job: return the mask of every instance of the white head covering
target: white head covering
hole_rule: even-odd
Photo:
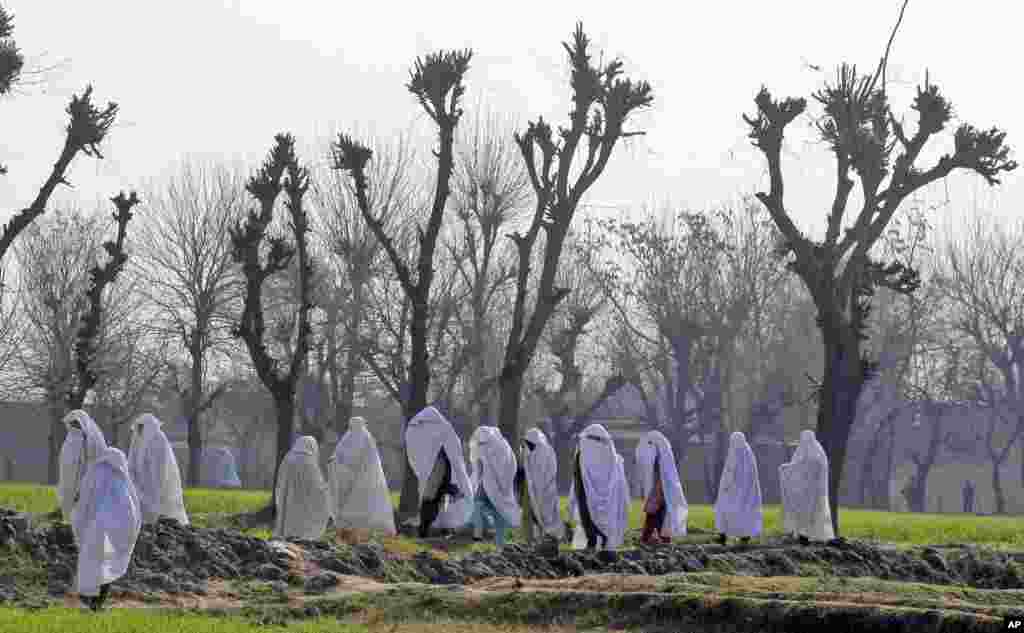
[[[636,448],[636,462],[641,472],[644,498],[653,494],[655,478],[653,470],[656,458],[667,508],[665,520],[661,532],[663,536],[676,537],[685,535],[687,527],[688,505],[682,488],[672,447],[668,440],[661,432],[654,430],[646,434]]]
[[[78,594],[85,596],[97,596],[100,586],[114,581],[126,574],[141,526],[141,514],[137,495],[128,473],[127,459],[118,448],[106,448],[100,456],[91,463],[82,482],[80,500],[72,513],[72,523],[78,537],[79,551],[77,570]]]
[[[333,504],[332,509],[337,527],[379,530],[390,536],[396,535],[394,516],[387,483],[375,439],[369,431],[363,417],[350,418],[348,430],[339,441],[328,464],[328,476],[330,480]]]
[[[607,430],[601,424],[591,424],[579,436],[579,457],[586,501],[592,521],[607,538],[607,547],[612,550],[622,545],[627,525],[625,519],[628,512],[628,485],[625,480],[623,463]],[[585,547],[586,543],[575,487],[575,477],[573,477],[573,485],[570,492],[570,515],[576,524],[574,546],[578,549]]]
[[[521,510],[515,496],[514,481],[518,464],[513,450],[498,428],[491,426],[480,426],[473,432],[469,443],[470,461],[472,468],[471,485],[474,491],[481,484],[489,499],[510,527],[518,527],[521,521]]]
[[[755,455],[741,432],[735,432],[731,434],[729,450],[723,470],[715,506],[716,520],[716,527],[719,532],[728,536],[743,537],[757,536],[761,533],[763,522],[762,497]]]
[[[148,413],[138,416],[132,426],[132,438],[128,456],[129,472],[138,495],[144,523],[153,523],[162,515],[188,525],[188,519],[184,504],[180,470],[172,447],[161,427],[163,423],[153,415]]]
[[[559,497],[557,485],[557,456],[543,432],[536,426],[526,432],[524,440],[531,442],[534,446],[532,450],[524,445],[523,456],[523,465],[530,503],[533,514],[545,534],[561,540],[564,534],[564,525],[560,516]]]
[[[426,482],[443,448],[451,466],[451,479],[461,492],[458,499],[447,499],[445,508],[437,517],[435,525],[440,528],[454,529],[464,527],[469,520],[473,509],[472,488],[466,467],[461,441],[451,425],[435,407],[429,405],[410,420],[405,433],[405,438],[409,462],[418,479],[420,496],[422,500]]]
[[[222,488],[240,488],[241,484],[234,455],[226,446],[213,446],[205,449],[206,483],[209,487]]]
[[[791,461],[779,467],[780,484],[782,495],[785,531],[790,534],[799,535],[818,540],[830,540],[834,537],[828,500],[828,459],[823,448],[817,440],[813,431],[805,430],[801,432],[800,441]]]
[[[275,538],[318,539],[322,536],[330,515],[327,485],[320,470],[318,443],[312,436],[301,436],[295,442],[292,448],[285,456],[280,466],[276,489]]]
[[[84,410],[73,410],[62,419],[67,428],[67,434],[60,453],[60,461],[59,480],[56,492],[64,519],[69,521],[74,507],[80,495],[81,482],[90,464],[101,456],[107,447],[103,434],[92,418]],[[81,429],[73,427],[72,422],[77,422]]]

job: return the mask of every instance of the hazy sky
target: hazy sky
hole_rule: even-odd
[[[11,172],[0,180],[0,221],[31,200],[59,152],[68,97],[92,81],[98,100],[119,102],[122,114],[105,144],[106,160],[77,159],[69,173],[75,190],[62,189],[58,200],[79,199],[87,204],[141,184],[187,153],[244,160],[254,168],[279,131],[292,131],[307,148],[337,129],[371,130],[387,136],[425,118],[404,86],[414,57],[442,48],[472,47],[476,53],[467,77],[470,103],[480,99],[523,122],[539,115],[561,124],[569,108],[568,70],[562,46],[579,18],[595,43],[592,50],[623,57],[627,74],[651,81],[656,105],[632,123],[648,135],[621,148],[590,196],[591,203],[614,206],[662,199],[698,208],[766,185],[763,156],[749,144],[741,114],[753,112],[753,96],[763,82],[778,96],[809,96],[842,60],[874,69],[899,10],[900,0],[825,3],[797,0],[776,3],[723,1],[697,3],[589,2],[574,10],[558,2],[516,2],[499,9],[491,2],[328,2],[95,0],[1,0],[15,15],[16,40],[34,68],[60,64],[40,84],[0,102],[0,160]],[[958,118],[984,128],[996,125],[1007,131],[1010,145],[1024,148],[1024,90],[1021,86],[1021,29],[1010,0],[976,0],[966,20],[962,1],[912,0],[892,51],[889,89],[898,112],[908,112],[914,88],[927,70],[953,104]],[[810,132],[807,115],[790,126],[784,158],[788,205],[803,226],[820,226],[834,188],[834,162]],[[950,199],[950,208],[967,208],[975,198],[1004,218],[1015,217],[1024,207],[1023,167],[992,194],[978,176],[958,176],[930,191],[931,200]],[[952,147],[949,134],[930,156]]]

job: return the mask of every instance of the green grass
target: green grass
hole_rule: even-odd
[[[971,543],[994,547],[1024,549],[1024,517],[981,517],[959,514],[927,514],[888,512],[857,509],[842,509],[841,516],[843,534],[848,537],[874,540],[909,546],[930,544]],[[228,490],[195,488],[185,490],[186,507],[194,523],[200,526],[217,525],[228,515],[256,510],[266,504],[270,496],[268,491]],[[38,514],[48,513],[58,507],[53,487],[19,483],[2,483],[0,487],[0,506]],[[688,522],[689,528],[711,532],[714,528],[713,507],[706,505],[692,505]],[[766,506],[764,511],[765,533],[769,535],[780,533],[780,506]],[[642,523],[641,501],[631,503],[629,519],[631,528],[639,529]],[[249,534],[263,538],[270,538],[266,528],[245,530]],[[563,517],[567,515],[567,500],[562,498]],[[488,545],[474,545],[469,549],[487,549]],[[410,554],[420,548],[409,544]],[[397,492],[392,499],[397,504]],[[513,531],[511,538],[519,536]]]
[[[384,630],[405,633],[419,632],[424,633],[525,633],[549,628],[511,624],[492,625],[474,621],[457,622],[443,619],[427,622],[408,622],[382,627],[380,615],[372,612],[355,621],[347,622],[329,616],[305,620],[291,620],[284,626],[258,622],[251,618],[229,615],[205,615],[182,611],[147,609],[116,609],[96,614],[72,609],[54,608],[28,611],[20,609],[0,608],[0,630],[22,633],[65,633],[71,631],[78,633],[253,633],[271,631],[294,633],[360,633]]]

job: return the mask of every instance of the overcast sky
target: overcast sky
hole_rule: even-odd
[[[105,142],[106,160],[78,157],[69,174],[75,190],[62,189],[58,200],[94,201],[143,184],[185,154],[243,160],[255,168],[279,131],[290,131],[308,148],[337,129],[371,131],[387,136],[425,118],[404,86],[414,57],[443,48],[471,47],[475,53],[467,79],[470,104],[479,100],[524,122],[537,116],[564,123],[569,106],[568,70],[562,45],[580,18],[597,51],[624,58],[626,74],[652,83],[656,104],[632,123],[648,135],[621,148],[588,198],[595,205],[633,205],[658,199],[697,208],[766,186],[764,158],[749,144],[741,114],[753,112],[753,97],[763,82],[778,96],[810,96],[842,60],[874,69],[899,10],[900,0],[748,2],[589,2],[574,10],[559,2],[433,2],[380,2],[155,0],[0,0],[15,14],[15,36],[31,67],[58,67],[0,104],[0,160],[11,172],[0,180],[0,221],[30,202],[60,151],[68,97],[92,81],[99,101],[115,100],[122,107],[118,123]],[[964,2],[912,0],[892,51],[889,78],[896,112],[909,114],[913,90],[926,71],[953,103],[958,120],[1006,129],[1011,147],[1024,147],[1024,101],[1020,65],[1024,56],[1018,12],[1010,0],[975,0],[966,19]],[[807,115],[790,126],[784,158],[788,204],[802,226],[820,228],[834,188],[834,164],[810,131]],[[975,199],[1004,218],[1016,217],[1024,207],[1023,167],[991,193],[978,176],[960,175],[928,192],[931,201],[950,199],[949,209],[969,208]],[[949,134],[928,156],[932,159],[952,146]]]

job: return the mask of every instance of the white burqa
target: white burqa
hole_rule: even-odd
[[[396,535],[393,510],[388,487],[376,442],[362,417],[355,417],[349,420],[349,427],[336,446],[333,454],[328,463],[328,476],[331,487],[332,507],[336,526],[340,528],[378,530],[389,536]]]
[[[471,488],[474,492],[481,483],[488,498],[504,519],[508,527],[518,527],[521,522],[521,509],[515,496],[514,480],[518,464],[513,449],[497,427],[489,426],[479,426],[472,435],[469,444],[470,460],[473,470],[471,477]]]
[[[832,525],[828,494],[828,458],[822,446],[817,440],[813,431],[805,430],[801,432],[800,441],[791,461],[779,466],[780,484],[782,495],[784,529],[786,533],[818,540],[830,540],[835,537]]]
[[[587,508],[594,524],[607,538],[607,549],[616,549],[624,543],[625,531],[627,527],[629,495],[622,457],[618,454],[607,430],[601,424],[591,424],[580,435],[578,449]],[[586,537],[582,522],[574,474],[569,500],[569,515],[575,526],[573,543],[574,549],[585,549]],[[599,537],[598,546],[602,545]]]
[[[142,523],[138,497],[129,475],[126,457],[118,448],[106,448],[100,457],[90,465],[82,481],[80,501],[72,513],[72,523],[78,536],[79,548],[77,571],[77,590],[80,596],[97,596],[101,586],[122,577],[127,571]]]
[[[101,456],[107,447],[103,434],[92,418],[83,410],[73,410],[62,419],[67,428],[67,434],[60,453],[59,481],[56,492],[64,520],[70,522],[73,510],[79,499],[82,480],[90,464]],[[82,430],[72,427],[72,422],[77,422]]]
[[[456,529],[464,527],[470,520],[473,509],[472,487],[467,471],[461,442],[451,425],[435,407],[429,406],[421,411],[409,421],[405,434],[405,438],[409,462],[418,479],[420,497],[422,501],[427,480],[443,448],[451,466],[451,482],[459,488],[460,496],[456,499],[447,497],[443,508],[434,523],[435,527],[446,529]]]
[[[172,447],[161,427],[163,423],[150,413],[138,417],[132,425],[132,438],[128,456],[129,472],[138,495],[144,524],[154,523],[162,516],[172,518],[184,525],[189,523],[184,504],[180,470]]]
[[[672,538],[686,535],[687,531],[688,505],[680,480],[673,450],[667,438],[657,430],[647,433],[636,448],[636,462],[641,474],[642,488],[645,499],[653,494],[655,485],[654,468],[656,457],[666,506],[665,518],[661,531],[661,536]]]
[[[205,452],[206,483],[209,487],[220,488],[241,488],[241,482],[238,474],[235,457],[227,447],[217,446],[208,448]]]
[[[314,540],[322,537],[330,514],[329,491],[319,466],[319,449],[316,439],[311,436],[301,436],[295,442],[291,450],[285,455],[280,466],[276,491],[276,505],[274,537]]]
[[[716,529],[723,535],[736,537],[750,537],[760,535],[763,524],[762,498],[756,459],[742,432],[733,432],[730,438],[730,444],[719,487],[715,508]]]
[[[564,525],[560,515],[559,498],[557,486],[557,455],[540,428],[533,427],[526,432],[524,439],[534,444],[533,450],[524,446],[523,457],[523,464],[531,509],[534,517],[545,534],[561,540],[564,535]]]

